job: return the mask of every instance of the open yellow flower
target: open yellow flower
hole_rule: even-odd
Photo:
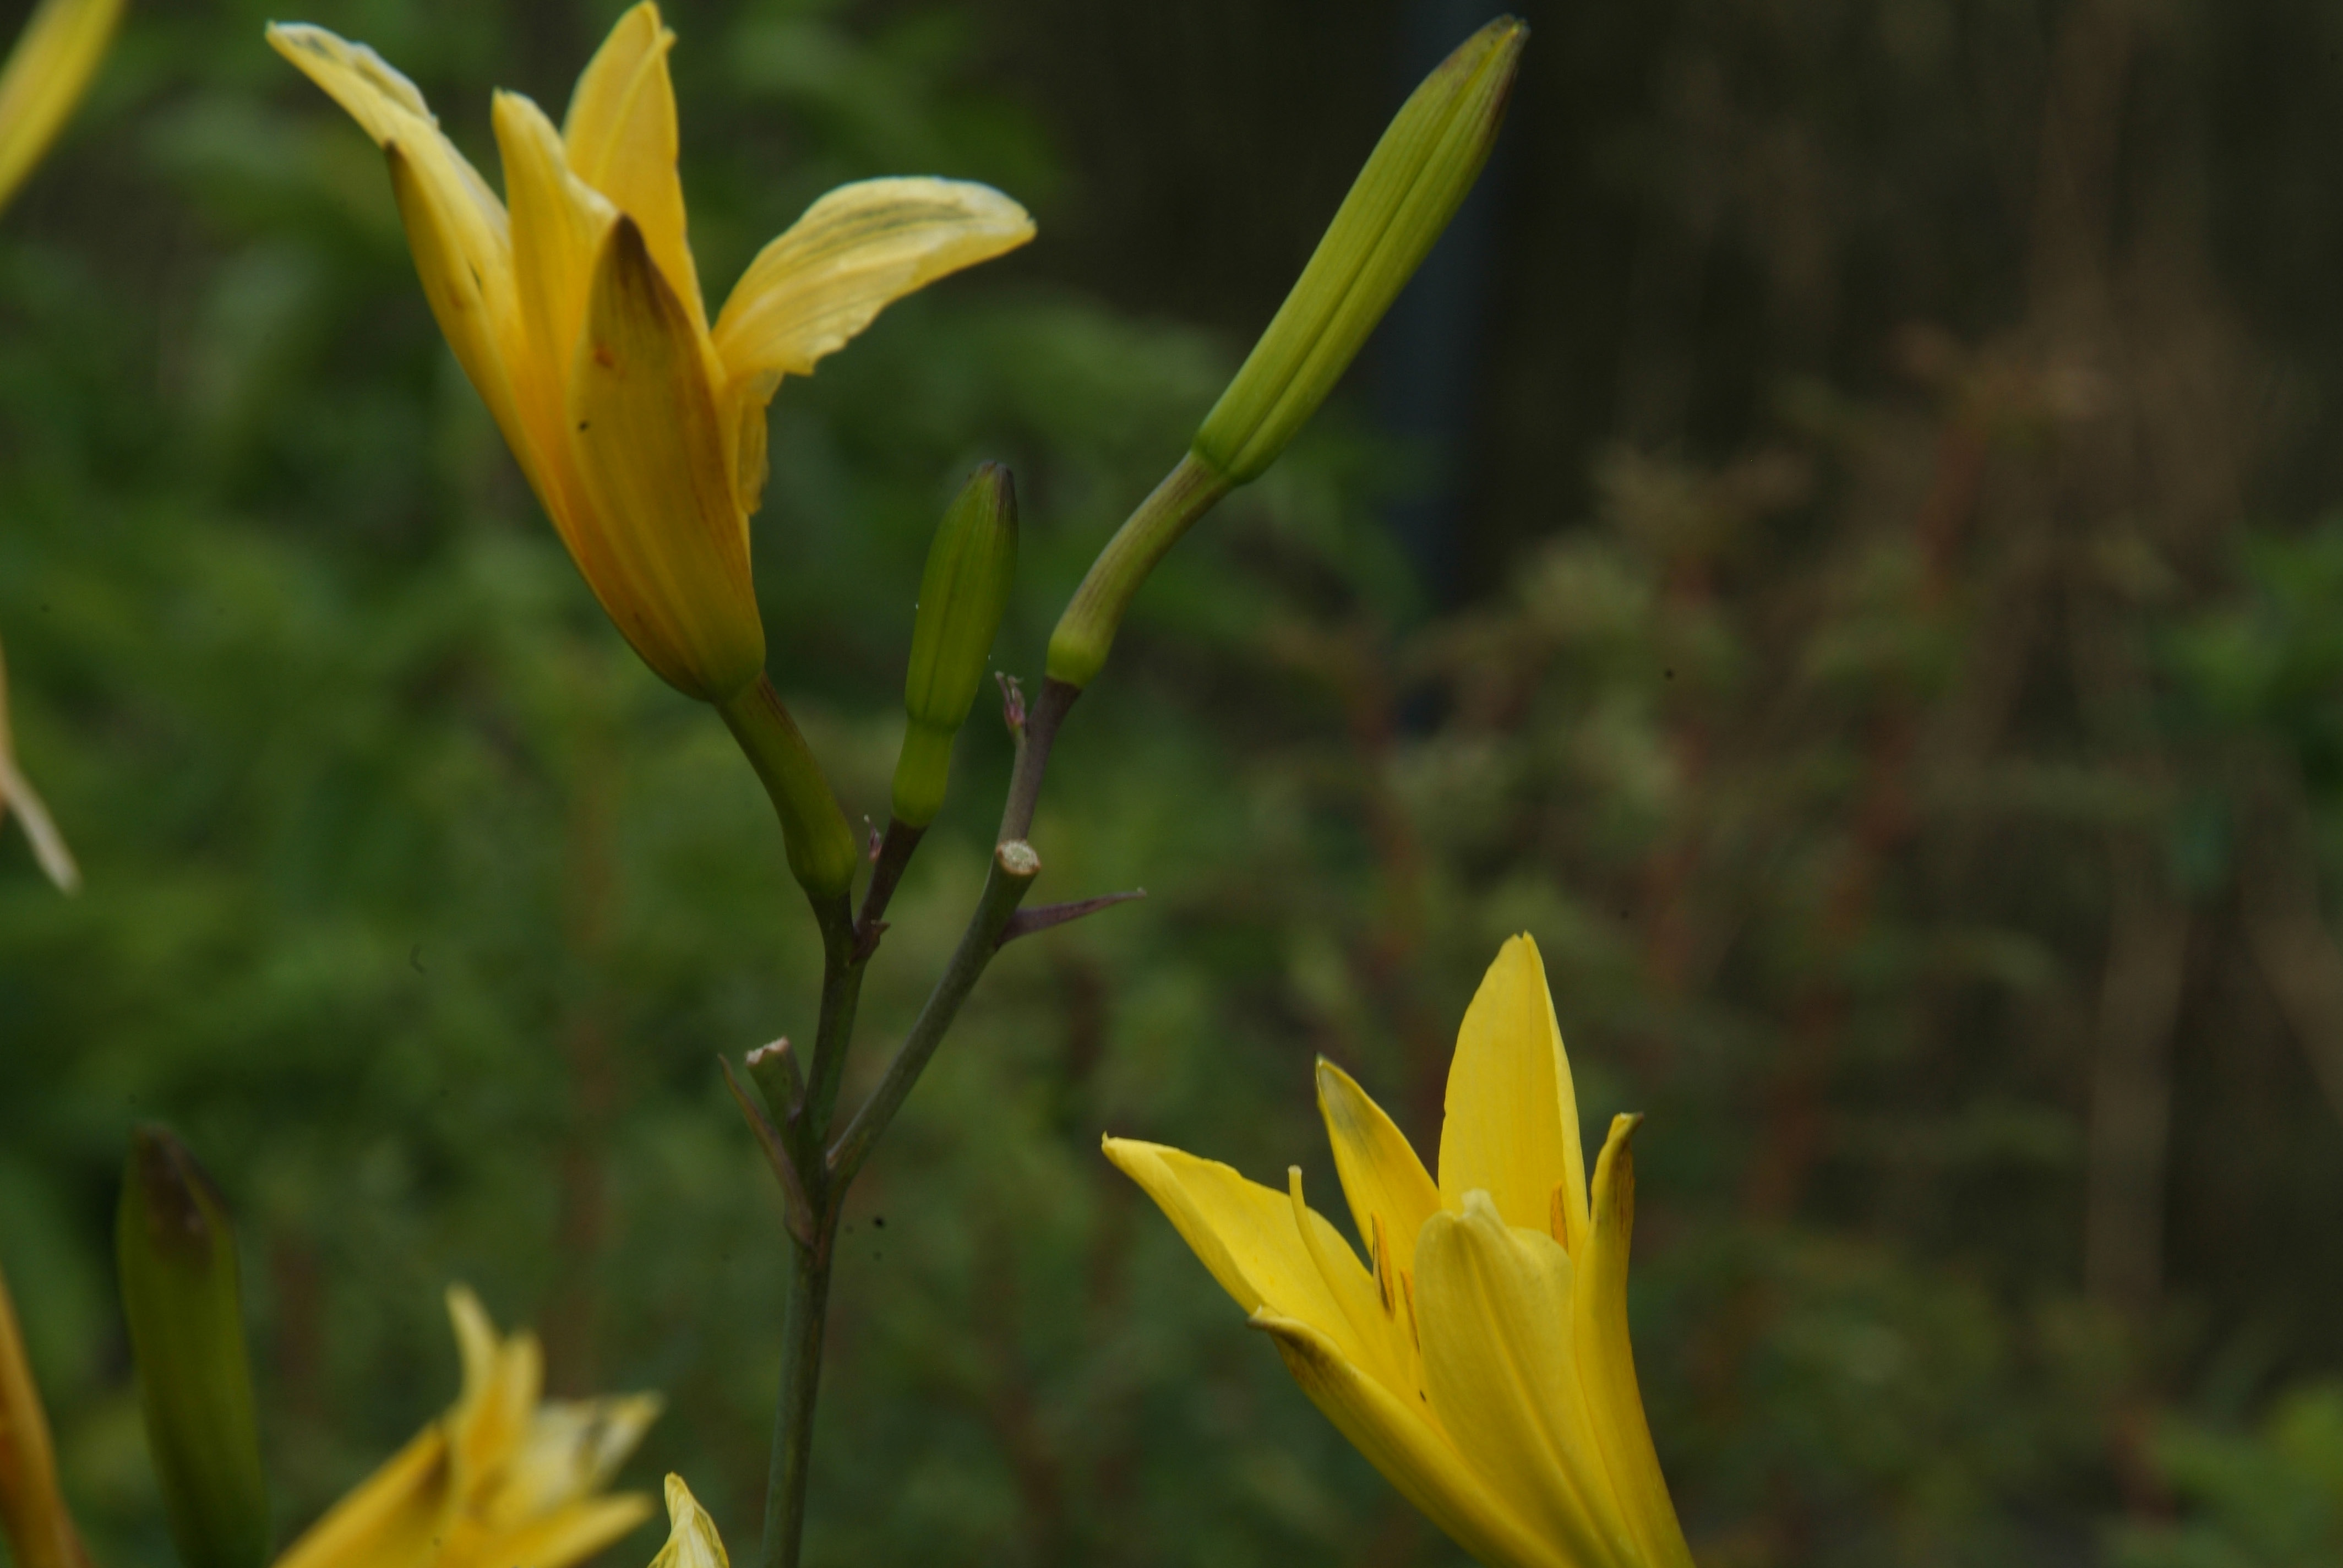
[[[1021,246],[1034,231],[1021,206],[983,185],[930,178],[872,179],[832,190],[754,259],[710,328],[686,232],[675,104],[666,58],[674,38],[649,0],[623,15],[579,79],[559,131],[528,97],[499,92],[492,116],[507,185],[502,203],[441,132],[415,85],[370,50],[309,25],[271,26],[271,44],[337,100],[383,148],[421,281],[439,324],[600,603],[651,668],[685,693],[715,702],[739,692],[762,670],[765,646],[750,576],[748,518],[759,504],[765,477],[765,408],[783,376],[803,374],[864,328],[887,304],[950,273]]]
[[[118,22],[123,0],[42,0],[0,71],[0,205],[11,198],[54,139],[89,84]],[[58,887],[70,890],[78,886],[78,872],[71,855],[41,801],[15,762],[7,721],[5,665],[0,665],[0,818],[15,809],[43,869]]]
[[[1282,1194],[1177,1149],[1107,1138],[1106,1154],[1145,1189],[1222,1285],[1272,1339],[1296,1381],[1348,1439],[1427,1516],[1483,1563],[1512,1568],[1690,1568],[1691,1560],[1649,1437],[1633,1364],[1624,1298],[1634,1187],[1630,1139],[1638,1117],[1614,1117],[1589,1195],[1573,1081],[1534,942],[1522,935],[1505,943],[1465,1015],[1449,1079],[1436,1184],[1391,1120],[1341,1070],[1321,1060],[1318,1096],[1347,1200],[1369,1261],[1363,1267],[1332,1223],[1304,1205],[1298,1167]]]
[[[602,1489],[659,1411],[657,1395],[639,1394],[577,1402],[540,1401],[542,1357],[535,1336],[525,1332],[500,1339],[476,1296],[459,1285],[447,1298],[463,1362],[463,1388],[458,1402],[328,1512],[278,1558],[275,1568],[568,1568],[618,1539],[650,1515],[651,1501],[641,1493],[603,1494]]]

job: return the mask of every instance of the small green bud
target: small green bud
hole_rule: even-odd
[[[121,1289],[152,1457],[175,1541],[185,1568],[260,1568],[269,1553],[268,1511],[242,1318],[236,1244],[225,1201],[190,1152],[166,1131],[147,1126],[135,1131],[117,1216],[116,1244]]]
[[[1248,482],[1267,469],[1327,396],[1452,217],[1489,156],[1505,109],[1529,27],[1508,15],[1487,25],[1452,54],[1409,97],[1373,150],[1292,290],[1194,438],[1193,453],[1233,486]]]
[[[907,729],[893,782],[893,816],[909,827],[923,828],[934,819],[945,796],[953,741],[982,682],[986,663],[1007,604],[1016,562],[1018,518],[1013,479],[1007,467],[986,462],[971,476],[938,528],[922,576],[905,686]]]

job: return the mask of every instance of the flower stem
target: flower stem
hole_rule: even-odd
[[[1102,667],[1123,617],[1141,584],[1182,535],[1233,487],[1234,481],[1192,450],[1135,509],[1095,558],[1051,634],[1046,667],[1051,680],[1080,689],[1087,686]]]
[[[765,788],[783,828],[786,855],[790,870],[821,914],[825,899],[847,897],[860,860],[854,839],[823,771],[769,678],[760,672],[756,680],[716,706]]]
[[[796,1568],[800,1561],[813,1431],[836,1233],[845,1193],[875,1142],[900,1109],[998,948],[1041,864],[1022,835],[1031,820],[1054,731],[1080,689],[1051,681],[1020,741],[1004,826],[982,893],[952,958],[878,1087],[824,1158],[867,964],[876,943],[888,896],[919,838],[891,823],[860,920],[855,917],[848,893],[803,877],[824,941],[824,971],[819,1025],[801,1102],[782,1131],[804,1209],[810,1211],[809,1239],[791,1231],[789,1274],[782,1320],[783,1369],[770,1456],[760,1568]],[[760,689],[725,713],[774,796],[787,834],[820,813],[806,809],[807,771],[792,754],[802,746],[777,699]]]
[[[998,846],[978,907],[953,956],[880,1084],[830,1151],[826,1177],[833,1191],[841,1194],[856,1175],[875,1141],[900,1110],[995,952],[1012,915],[1041,869],[1039,858],[1022,839],[1013,839]]]
[[[764,1568],[796,1568],[799,1562],[837,1215],[835,1202],[820,1201],[815,1233],[810,1242],[794,1241],[782,1325],[783,1373],[771,1449],[761,1562]]]
[[[804,1099],[786,1128],[787,1154],[797,1161],[798,1194],[809,1212],[809,1238],[791,1234],[791,1261],[782,1321],[783,1365],[769,1462],[761,1568],[795,1568],[799,1560],[835,1234],[844,1187],[829,1181],[820,1153],[839,1092],[868,958],[860,942],[849,893],[841,891],[811,899],[824,944],[823,981],[817,1033]]]
[[[1056,732],[1082,692],[1082,688],[1052,678],[1046,680],[1041,696],[1018,729],[1015,761],[998,839],[1001,843],[1028,839]]]
[[[830,1124],[839,1094],[869,955],[861,946],[848,894],[840,893],[832,898],[813,900],[824,943],[824,972],[815,1046],[809,1066],[803,1125],[808,1132],[805,1148],[818,1150]]]
[[[891,898],[926,829],[911,825],[897,817],[891,818],[884,832],[857,922],[858,941],[865,957],[875,951],[885,927],[884,915]]]

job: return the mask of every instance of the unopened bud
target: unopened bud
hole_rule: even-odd
[[[1529,28],[1519,18],[1503,17],[1483,27],[1449,56],[1409,97],[1371,155],[1283,305],[1201,427],[1186,457],[1128,518],[1094,561],[1052,632],[1046,668],[1051,680],[1082,689],[1101,670],[1136,590],[1182,536],[1231,489],[1254,479],[1273,462],[1326,397],[1447,224],[1473,184],[1494,143]]]
[[[1508,15],[1487,25],[1452,54],[1409,97],[1373,150],[1292,292],[1195,437],[1193,453],[1232,485],[1248,482],[1268,468],[1326,397],[1453,216],[1488,157],[1503,117],[1529,27]]]
[[[974,699],[1008,600],[1017,554],[1018,518],[1013,480],[1007,467],[986,462],[971,476],[939,527],[923,571],[905,684],[907,728],[893,782],[893,814],[909,827],[922,828],[933,820],[945,798],[953,741]]]
[[[184,1568],[260,1568],[269,1551],[268,1513],[243,1324],[235,1238],[223,1199],[190,1152],[168,1132],[150,1126],[135,1131],[117,1216],[116,1245],[122,1294],[153,1462]]]

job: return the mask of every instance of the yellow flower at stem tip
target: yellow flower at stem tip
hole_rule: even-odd
[[[463,1363],[463,1390],[457,1402],[337,1503],[278,1558],[274,1568],[567,1568],[607,1546],[650,1516],[651,1500],[640,1493],[605,1494],[601,1490],[659,1412],[658,1395],[638,1394],[576,1402],[539,1401],[543,1360],[535,1336],[525,1332],[500,1338],[475,1295],[458,1285],[447,1297]]]
[[[666,60],[674,37],[649,0],[624,13],[580,77],[559,130],[527,96],[498,92],[492,116],[507,186],[501,202],[443,134],[415,85],[369,49],[308,25],[272,25],[269,42],[345,108],[383,149],[420,279],[437,321],[587,580],[612,619],[654,670],[687,694],[717,703],[739,692],[763,670],[764,639],[750,571],[748,519],[759,505],[766,475],[766,407],[784,375],[802,375],[863,329],[891,301],[1029,240],[1033,225],[1020,205],[983,185],[925,177],[867,180],[829,192],[753,260],[710,327],[686,231],[675,102]]]
[[[1436,1184],[1392,1121],[1337,1067],[1319,1062],[1318,1095],[1345,1196],[1368,1260],[1363,1266],[1332,1223],[1304,1204],[1298,1167],[1282,1193],[1245,1181],[1230,1167],[1158,1145],[1106,1138],[1105,1153],[1151,1196],[1219,1282],[1272,1339],[1295,1380],[1334,1424],[1406,1497],[1469,1553],[1493,1568],[1690,1568],[1692,1561],[1652,1445],[1634,1369],[1624,1299],[1634,1188],[1630,1140],[1639,1117],[1614,1117],[1589,1191],[1572,1076],[1535,945],[1525,934],[1505,943],[1466,1013],[1449,1075]]]

